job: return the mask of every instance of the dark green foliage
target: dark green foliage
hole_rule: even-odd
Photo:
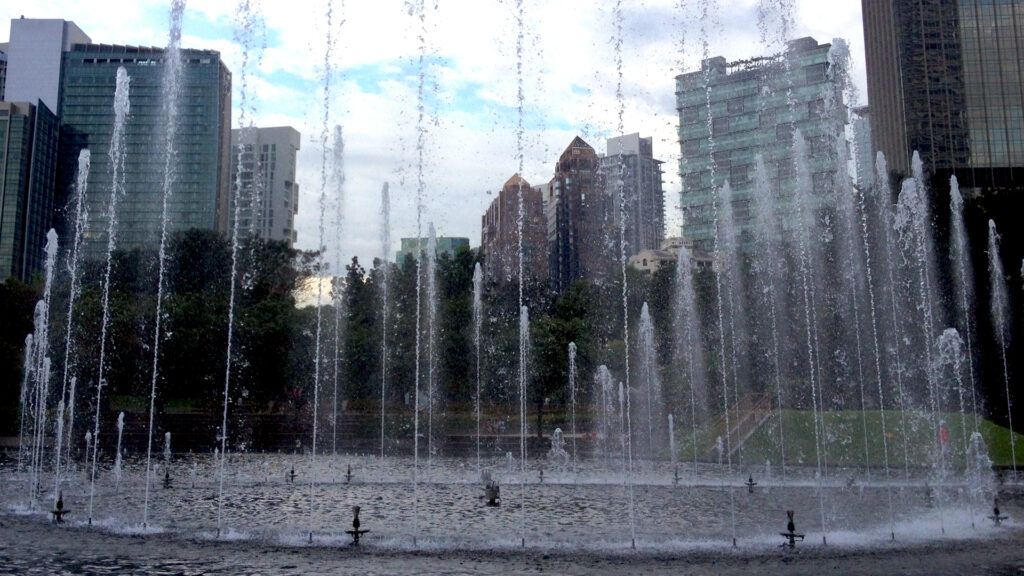
[[[41,286],[29,286],[12,277],[0,284],[0,435],[16,435],[18,430],[18,422],[17,411],[19,406],[20,390],[23,377],[24,349],[25,336],[32,331],[33,313],[36,301],[41,297]]]
[[[343,355],[346,367],[345,371],[346,395],[350,400],[364,400],[373,396],[375,391],[379,389],[379,365],[381,354],[377,327],[380,302],[375,285],[369,281],[364,268],[360,265],[357,257],[353,257],[351,265],[346,266],[347,273],[344,286],[344,313],[345,319]]]
[[[219,412],[222,406],[226,373],[228,321],[231,293],[232,250],[229,242],[216,233],[194,229],[174,234],[168,244],[158,363],[157,402],[158,415],[168,408]],[[306,314],[295,308],[294,291],[303,279],[315,273],[313,254],[296,252],[282,243],[249,238],[242,241],[238,249],[230,392],[232,406],[245,407],[245,412],[266,411],[283,402],[294,405],[302,400],[307,372],[301,359],[305,354]],[[105,381],[103,410],[146,411],[152,382],[159,262],[155,251],[117,251],[112,255],[109,323],[104,347]],[[73,342],[70,374],[77,378],[76,405],[79,413],[94,411],[100,360],[105,261],[86,261],[80,266],[82,290],[71,325]],[[31,312],[40,292],[9,281],[1,286],[3,364],[12,374],[3,378],[2,393],[14,396],[2,404],[16,410],[21,363],[13,357],[22,355],[24,338],[32,329]],[[53,374],[63,374],[68,289],[63,265],[56,273],[50,320],[50,355],[54,363]],[[51,384],[55,404],[60,388],[59,376]],[[7,382],[15,382],[13,392],[8,390]]]

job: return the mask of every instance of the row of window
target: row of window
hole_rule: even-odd
[[[711,185],[711,171],[704,170],[685,174],[683,180],[683,193],[708,189]],[[753,174],[753,167],[749,164],[732,166],[727,173],[723,171],[718,173],[720,180],[724,174],[732,186],[741,186],[751,182]],[[795,169],[792,161],[787,160],[776,163],[773,176],[769,179],[773,187],[777,189],[783,181],[790,181],[795,175]],[[833,190],[833,171],[820,171],[812,174],[812,186],[815,193],[823,193]]]
[[[86,64],[134,64],[140,66],[157,66],[163,63],[163,59],[143,58],[111,58],[83,58],[81,61]],[[196,58],[184,59],[182,63],[193,64],[212,64],[212,59],[208,57]]]
[[[728,133],[730,125],[737,123],[742,124],[752,124],[754,120],[753,112],[745,114],[741,97],[727,102],[728,115],[713,115],[712,129],[715,134]],[[779,115],[777,111],[781,109],[784,116],[789,116],[789,105],[769,108],[757,112],[757,126],[762,129],[769,128],[777,123]],[[706,120],[706,114],[701,113],[708,107],[697,105],[683,108],[679,111],[682,125],[690,125],[699,124]],[[817,98],[800,105],[806,110],[806,116],[797,120],[825,118],[825,102],[823,98]]]

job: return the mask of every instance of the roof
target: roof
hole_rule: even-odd
[[[517,187],[530,188],[530,184],[517,173],[516,173],[505,182],[503,188]]]

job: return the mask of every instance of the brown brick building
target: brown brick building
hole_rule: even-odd
[[[507,181],[482,218],[482,233],[481,246],[485,254],[485,273],[487,277],[506,282],[518,280],[519,271],[519,243],[518,220],[520,208],[519,193],[523,195],[523,218],[522,237],[523,267],[526,277],[537,280],[548,280],[547,230],[541,190],[533,187],[519,175],[515,174]]]

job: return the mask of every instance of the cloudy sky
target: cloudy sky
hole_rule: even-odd
[[[240,27],[240,1],[206,0],[188,3],[183,26],[184,46],[218,50],[234,76],[235,125],[240,115],[243,60],[254,64],[246,75],[246,94],[256,126],[292,125],[302,133],[298,180],[302,190],[296,224],[300,249],[319,246],[325,63],[331,68],[327,131],[341,124],[345,139],[345,180],[340,254],[366,261],[380,254],[380,191],[384,182],[390,182],[393,252],[398,238],[416,235],[418,89],[421,69],[424,75],[425,145],[423,150],[424,222],[434,222],[440,235],[467,236],[475,247],[480,239],[480,218],[496,192],[519,167],[517,140],[522,144],[524,177],[534,185],[550,180],[557,157],[577,134],[603,153],[605,138],[619,134],[621,102],[623,132],[654,137],[654,155],[666,162],[666,208],[671,227],[678,226],[678,182],[673,173],[679,150],[675,140],[674,75],[696,68],[708,39],[707,54],[739,59],[771,51],[783,34],[778,15],[792,7],[792,37],[811,36],[824,43],[841,36],[852,46],[854,79],[866,101],[860,0],[626,0],[617,16],[613,3],[578,0],[522,0],[523,51],[517,55],[516,0],[429,0],[424,11],[426,53],[421,66],[418,0],[332,0],[331,55],[327,57],[327,0],[248,0],[251,28]],[[96,3],[73,0],[37,0],[29,5],[0,5],[0,18],[61,18],[73,21],[96,42],[161,46],[167,43],[169,2],[154,0],[106,0]],[[334,262],[337,187],[328,185],[324,244],[329,247],[328,262]],[[520,63],[523,82],[522,139],[517,138],[519,121],[517,67]],[[621,99],[617,97],[616,30],[621,27]]]

